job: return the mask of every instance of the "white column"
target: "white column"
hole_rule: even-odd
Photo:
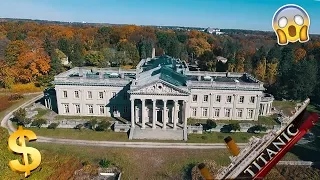
[[[255,100],[257,100],[254,102],[258,103],[256,105],[256,107],[255,113],[254,120],[258,120],[259,113],[260,107],[260,97],[261,96],[257,95]]]
[[[135,112],[134,99],[131,99],[131,127],[134,128],[135,126]]]
[[[164,105],[163,108],[163,129],[166,129],[167,117],[167,100],[163,100]]]
[[[234,97],[233,107],[232,112],[232,119],[236,119],[237,118],[236,115],[236,111],[237,107],[236,109],[237,105],[236,107],[238,99],[238,95],[233,94],[235,95],[233,95]]]
[[[183,105],[182,112],[183,110],[182,115],[182,117],[184,125],[184,130],[187,130],[187,120],[188,108],[187,103],[189,102],[185,100],[183,101]]]
[[[142,118],[141,116],[142,120],[142,125],[141,129],[145,129],[145,99],[141,99],[142,103],[142,110],[141,108],[142,112]]]
[[[47,99],[43,99],[45,100],[45,107],[48,108],[48,106]]]
[[[136,105],[135,108],[135,122],[138,123],[139,123],[139,116],[140,112],[139,114],[139,109]]]
[[[156,116],[156,99],[151,100],[153,101],[153,108],[152,123],[153,123],[152,126],[153,129],[156,129],[156,119],[157,121]]]
[[[213,119],[213,97],[212,99],[213,95],[211,92],[209,95],[209,100],[208,98],[210,106],[209,107],[209,119]]]
[[[174,106],[172,114],[173,122],[173,128],[175,131],[177,127],[178,115],[178,100],[174,100]]]

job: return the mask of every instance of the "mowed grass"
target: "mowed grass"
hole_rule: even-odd
[[[74,129],[65,129],[59,128],[59,129],[35,128],[28,128],[37,134],[35,135],[41,136],[58,138],[69,139],[91,140],[106,141],[111,141],[134,142],[166,142],[181,143],[185,143],[184,141],[170,140],[129,140],[127,133],[121,132],[115,132],[110,130],[101,132],[87,129],[80,130]],[[250,137],[255,136],[261,136],[265,134],[257,134],[237,132],[235,133],[230,133],[210,132],[212,133],[196,134],[192,134],[188,135],[188,139],[187,143],[224,143],[224,138],[228,136],[233,137],[236,142],[240,143],[244,143],[248,142]]]
[[[258,121],[248,120],[215,120],[216,123],[223,123],[227,124],[238,123],[249,123],[253,124],[270,125],[279,125],[279,123],[275,120],[275,116],[274,115],[272,116],[260,116],[258,117]],[[206,124],[207,120],[208,119],[194,119],[190,118],[189,120],[188,118],[188,124],[191,125],[191,124],[193,125],[197,123]]]
[[[72,175],[75,170],[82,168],[82,162],[89,162],[90,165],[97,166],[100,159],[108,159],[113,164],[122,170],[122,179],[126,180],[133,179],[175,179],[179,180],[186,179],[191,179],[189,174],[190,170],[193,166],[206,160],[214,160],[219,167],[223,166],[227,166],[230,162],[229,156],[231,155],[227,149],[212,149],[208,150],[204,149],[162,149],[122,148],[94,147],[43,143],[33,142],[29,142],[26,146],[35,148],[41,152],[42,157],[42,161],[40,165],[36,170],[32,171],[31,175],[28,179],[32,180],[43,179],[72,179]],[[21,159],[21,156],[10,152],[7,147],[7,139],[8,135],[7,130],[0,128],[0,132],[3,136],[0,139],[0,179],[8,180],[15,179],[24,179],[22,174],[11,171],[7,164],[10,160]],[[297,160],[297,157],[289,153],[282,159],[289,160]]]
[[[233,138],[236,143],[247,143],[252,136],[260,137],[266,134],[256,134],[241,132],[229,133],[213,132],[211,133],[207,132],[209,133],[199,134],[192,134],[188,135],[188,142],[193,143],[225,143],[224,140],[225,137],[230,136]]]
[[[294,110],[295,107],[298,102],[284,101],[273,101],[273,107],[274,107],[278,110],[282,110],[284,114],[289,115],[290,115],[292,110]]]

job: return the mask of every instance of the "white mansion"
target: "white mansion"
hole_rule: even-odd
[[[126,70],[118,68],[106,68],[102,69],[89,67],[75,68],[55,76],[54,82],[56,92],[58,111],[59,115],[86,116],[103,116],[122,117],[127,119],[131,119],[131,128],[137,127],[153,129],[157,128],[168,129],[187,128],[186,124],[187,118],[205,119],[234,120],[257,120],[259,115],[268,115],[271,110],[273,99],[271,95],[263,93],[264,89],[263,84],[252,76],[246,73],[213,72],[195,71],[189,71],[187,64],[183,61],[165,55],[156,57],[144,59],[137,65],[136,69]]]

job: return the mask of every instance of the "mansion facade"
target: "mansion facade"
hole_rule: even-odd
[[[196,71],[190,71],[186,63],[178,59],[175,59],[166,55],[144,59],[137,65],[136,69],[125,70],[120,68],[107,68],[77,67],[55,76],[53,83],[55,84],[58,115],[83,116],[101,116],[122,117],[131,121],[131,127],[149,128],[176,129],[180,128],[186,130],[187,126],[187,118],[204,119],[231,120],[258,120],[258,116],[264,116],[270,114],[273,100],[273,96],[262,92],[265,90],[262,83],[249,74],[245,73],[216,72]]]

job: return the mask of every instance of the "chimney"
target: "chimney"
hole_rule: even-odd
[[[150,58],[155,58],[155,48],[153,48],[152,51],[152,57]]]
[[[237,156],[240,152],[240,151],[237,145],[234,141],[230,136],[229,136],[224,139],[224,140],[228,147],[231,153],[235,156]]]

